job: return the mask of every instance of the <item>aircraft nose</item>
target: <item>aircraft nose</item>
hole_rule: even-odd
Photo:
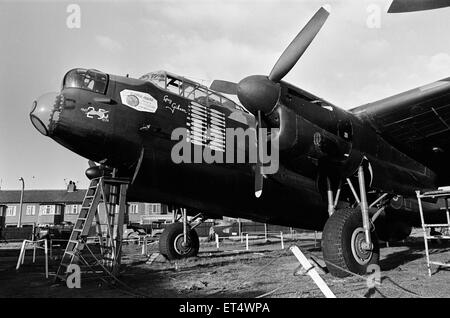
[[[33,102],[32,109],[30,113],[30,119],[34,127],[41,133],[46,136],[49,136],[50,132],[50,125],[53,120],[53,116],[57,107],[59,103],[59,94],[51,92],[43,95]]]

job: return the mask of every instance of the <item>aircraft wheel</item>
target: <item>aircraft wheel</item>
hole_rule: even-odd
[[[338,277],[345,277],[351,275],[347,271],[363,275],[367,273],[367,267],[372,264],[378,264],[379,260],[379,247],[378,240],[374,232],[371,233],[372,242],[373,246],[372,250],[366,250],[361,247],[365,240],[365,235],[362,223],[362,216],[359,209],[342,209],[335,212],[327,221],[324,228],[322,238],[322,247],[324,259],[331,274]]]
[[[183,223],[179,222],[168,225],[161,235],[159,241],[159,247],[160,253],[167,257],[170,260],[186,258],[192,257],[197,255],[199,250],[199,240],[197,232],[188,228],[187,243],[188,244],[184,244],[183,229]]]

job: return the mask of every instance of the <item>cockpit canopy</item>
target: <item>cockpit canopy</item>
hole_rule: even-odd
[[[108,75],[102,72],[96,70],[90,69],[88,70],[84,69],[78,68],[69,71],[65,76],[63,82],[63,88],[78,88],[92,91],[96,93],[105,94],[107,86],[108,80]]]
[[[213,104],[229,107],[245,111],[242,107],[233,101],[219,94],[196,82],[174,74],[164,71],[159,71],[146,74],[138,79],[149,81],[161,88],[170,92],[197,102],[207,107]]]

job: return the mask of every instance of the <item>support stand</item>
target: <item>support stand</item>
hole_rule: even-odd
[[[90,251],[93,257],[97,259],[91,250],[87,245],[87,239],[92,229],[92,224],[95,218],[96,224],[95,228],[99,243],[101,255],[100,260],[102,268],[106,268],[112,275],[117,276],[120,268],[124,222],[126,210],[126,194],[129,182],[128,179],[109,177],[104,176],[99,178],[92,179],[83,201],[80,213],[73,229],[68,243],[56,275],[56,279],[66,280],[67,270],[70,264],[78,263],[79,259],[82,258],[81,253],[85,246]],[[104,205],[106,224],[106,232],[102,228],[99,205]]]
[[[20,265],[24,264],[24,261],[26,252],[27,244],[30,244],[33,248],[33,261],[31,262],[35,263],[36,255],[36,249],[44,249],[45,257],[45,270],[46,278],[48,278],[48,243],[46,239],[41,239],[43,240],[24,240],[22,244],[21,249],[17,263],[16,268],[17,271],[20,267]],[[40,242],[44,242],[44,247],[40,246]]]

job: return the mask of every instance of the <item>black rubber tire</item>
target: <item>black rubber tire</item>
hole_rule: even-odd
[[[175,241],[178,236],[183,234],[183,223],[177,222],[167,226],[163,232],[160,236],[159,243],[159,252],[170,260],[180,259],[184,258],[195,257],[198,253],[200,244],[198,235],[195,230],[188,229],[188,242],[190,243],[188,252],[184,254],[180,254],[175,247]]]
[[[323,230],[322,237],[322,244],[323,256],[328,269],[331,274],[337,277],[344,277],[352,275],[348,271],[361,275],[367,274],[367,267],[372,264],[379,264],[379,248],[378,239],[373,231],[371,235],[373,246],[372,254],[367,264],[362,264],[358,263],[353,254],[351,245],[352,235],[356,229],[362,227],[362,216],[359,209],[343,209],[335,211],[327,221]]]

